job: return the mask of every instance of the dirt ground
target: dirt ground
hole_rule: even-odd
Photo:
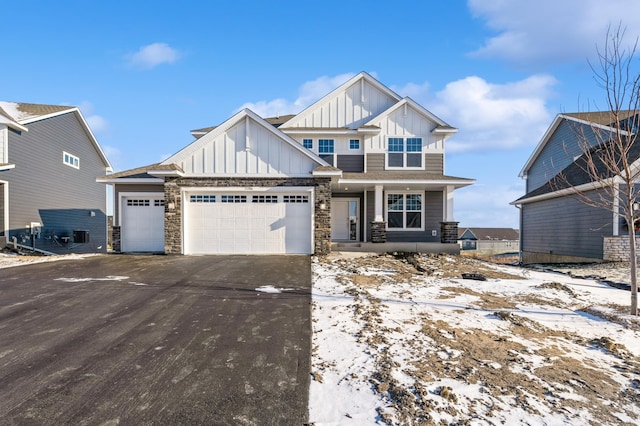
[[[540,407],[531,401],[542,401],[548,409],[571,418],[571,413],[590,412],[590,424],[632,424],[616,421],[612,416],[611,400],[619,402],[616,409],[625,412],[625,406],[638,406],[640,402],[640,359],[606,336],[589,340],[564,331],[549,329],[518,314],[516,306],[522,303],[535,303],[563,307],[566,303],[559,299],[538,300],[532,295],[510,296],[453,285],[443,286],[439,298],[447,299],[463,293],[478,297],[472,308],[493,311],[498,319],[509,323],[512,336],[479,329],[472,330],[433,318],[426,312],[392,328],[385,318],[385,303],[375,296],[375,289],[389,283],[412,282],[416,277],[459,278],[466,274],[473,279],[522,279],[522,275],[513,275],[495,268],[492,263],[468,257],[436,255],[419,255],[399,253],[394,255],[337,258],[320,260],[340,267],[345,272],[337,277],[354,299],[354,320],[361,324],[358,341],[368,346],[376,360],[376,371],[369,379],[375,390],[387,400],[389,409],[379,409],[379,418],[388,425],[474,424],[473,418],[484,420],[480,424],[492,423],[493,410],[505,409],[497,403],[502,396],[514,399],[524,411],[533,415],[540,415]],[[561,265],[554,268],[544,265],[533,267],[581,277],[592,277],[620,281],[628,277],[626,264],[596,264],[592,265]],[[633,390],[621,391],[621,386],[603,368],[590,361],[579,362],[571,354],[587,347],[604,351],[617,370],[629,372]],[[460,396],[450,387],[444,386],[429,390],[429,384],[448,379],[480,387],[496,405],[459,400]],[[410,362],[400,373],[412,380],[398,380],[400,365],[391,353],[399,341]],[[540,285],[573,296],[572,290],[563,284],[551,281]],[[408,328],[421,330],[421,338],[389,338],[404,333]],[[457,420],[453,423],[434,420],[434,413],[444,413]],[[369,275],[358,272],[369,269],[385,270],[385,275]],[[627,327],[640,327],[640,322],[631,322]],[[404,290],[406,299],[411,300],[410,290]],[[536,359],[541,363],[534,366],[532,359]],[[433,399],[434,392],[441,400]]]

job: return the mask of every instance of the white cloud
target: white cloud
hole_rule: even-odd
[[[248,108],[262,117],[270,117],[279,115],[296,114],[348,80],[356,75],[353,73],[345,73],[333,77],[323,76],[311,81],[304,83],[299,90],[298,98],[293,101],[280,98],[269,101],[262,101],[245,103],[239,108],[235,112]]]
[[[472,227],[476,226],[489,227],[504,227],[519,228],[519,212],[517,208],[509,203],[522,196],[525,192],[524,183],[517,185],[485,185],[478,183],[469,187],[463,188],[455,191],[454,211],[456,220],[460,222],[459,227]]]
[[[179,51],[171,47],[165,43],[154,43],[142,47],[134,54],[130,55],[129,62],[133,66],[144,69],[150,69],[155,67],[164,63],[175,63],[181,56]]]
[[[552,93],[552,88],[556,81],[553,77],[546,75],[535,75],[520,81],[504,84],[492,84],[477,76],[472,76],[447,84],[444,89],[436,94],[436,98],[429,103],[416,99],[432,112],[455,127],[460,129],[459,133],[448,142],[448,152],[462,152],[460,151],[507,149],[531,144],[539,139],[549,124],[553,115],[546,106],[546,102]]]
[[[94,113],[94,107],[92,103],[88,101],[82,101],[78,106],[82,114],[85,119],[91,130],[94,134],[103,133],[109,129],[109,125],[106,119],[101,116]]]
[[[487,40],[483,47],[472,53],[473,56],[487,58],[500,58],[519,65],[545,64],[551,62],[583,61],[588,57],[594,57],[596,45],[603,47],[608,26],[616,27],[620,24],[627,29],[628,42],[633,42],[640,33],[640,3],[636,0],[539,0],[535,1],[527,0],[468,0],[469,8],[474,16],[486,22],[487,26],[496,31],[497,35]]]

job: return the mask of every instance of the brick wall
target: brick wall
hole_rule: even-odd
[[[613,237],[604,237],[603,242],[603,259],[606,261],[629,261],[629,238],[628,234],[623,236]],[[637,256],[640,255],[640,238],[636,237],[636,252]]]
[[[181,226],[182,222],[181,187],[209,187],[213,188],[236,187],[289,187],[293,186],[308,187],[314,187],[315,191],[314,218],[314,254],[325,254],[330,251],[331,243],[331,178],[269,178],[265,179],[251,178],[166,178],[164,187],[165,191],[165,254],[180,254],[182,250],[182,237]]]

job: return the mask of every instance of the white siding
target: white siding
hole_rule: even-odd
[[[241,175],[245,176],[260,175],[309,176],[316,165],[312,159],[303,154],[277,135],[260,125],[250,118],[240,121],[223,133],[182,157],[178,163],[187,175]]]
[[[359,80],[343,91],[338,93],[333,97],[317,103],[311,108],[301,113],[289,124],[288,128],[294,127],[313,128],[357,128],[374,117],[392,106],[397,101],[387,94],[363,80]]]
[[[7,150],[6,143],[7,139],[6,134],[7,130],[6,126],[0,126],[0,163],[7,163],[8,161],[7,154]]]
[[[366,139],[366,150],[371,153],[376,152],[385,152],[386,148],[386,141],[388,137],[421,137],[423,142],[423,152],[428,153],[444,153],[444,144],[442,136],[434,136],[430,133],[437,125],[414,109],[409,106],[402,106],[390,114],[380,117],[377,121],[373,123],[381,128],[380,133],[371,137]]]

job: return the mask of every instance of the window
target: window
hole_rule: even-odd
[[[127,206],[136,207],[143,207],[150,206],[150,200],[148,199],[127,199]]]
[[[387,228],[390,229],[400,230],[404,229],[409,230],[418,230],[423,228],[422,219],[422,194],[387,194]]]
[[[224,203],[246,203],[247,201],[247,196],[245,195],[221,195],[221,202]]]
[[[216,195],[190,195],[190,202],[193,203],[214,203],[216,199]]]
[[[349,149],[354,150],[359,150],[360,148],[360,141],[358,140],[351,139],[349,142]]]
[[[311,139],[303,139],[303,144],[304,148],[308,149],[312,149],[313,147],[313,140]]]
[[[392,168],[423,168],[422,142],[422,138],[405,138],[407,139],[393,137],[388,139],[387,167]]]
[[[165,206],[165,200],[163,199],[155,199],[154,202],[154,206],[157,207],[161,207]]]
[[[253,195],[252,198],[252,203],[277,203],[278,201],[278,196],[276,195]]]
[[[309,196],[307,195],[284,195],[282,200],[286,203],[308,203],[309,201]]]
[[[318,142],[319,149],[319,153],[322,154],[330,154],[334,153],[334,140],[332,139],[320,139]]]
[[[63,163],[74,168],[79,169],[79,158],[73,155],[63,151]]]

